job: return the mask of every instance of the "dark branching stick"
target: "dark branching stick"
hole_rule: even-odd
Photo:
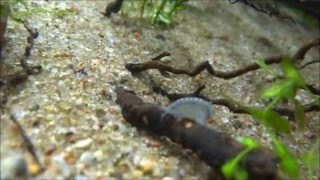
[[[42,68],[41,66],[29,66],[26,61],[27,59],[31,54],[31,50],[33,47],[34,43],[34,39],[36,39],[39,35],[37,29],[30,27],[30,26],[27,21],[24,21],[23,24],[25,28],[26,28],[29,33],[29,35],[27,38],[27,44],[25,50],[24,56],[20,59],[20,63],[23,68],[27,73],[28,75],[32,75],[37,74],[41,72]]]
[[[279,10],[278,1],[276,0],[272,1],[274,2],[274,7],[268,11],[268,10],[262,8],[259,4],[255,4],[249,0],[234,0],[236,1],[227,0],[230,2],[228,3],[234,4],[239,2],[244,4],[245,5],[250,7],[259,12],[269,15],[271,18],[274,14],[277,17],[291,20],[295,25],[295,22],[292,17],[286,16],[281,15]]]
[[[24,71],[19,71],[13,74],[5,75],[1,74],[0,81],[0,88],[5,87],[15,86],[15,85],[23,83],[27,80],[29,75],[39,74],[42,70],[42,68],[39,64],[39,66],[32,66],[28,65],[27,60],[30,56],[31,55],[31,51],[34,45],[34,39],[36,39],[39,35],[37,29],[30,27],[30,26],[27,21],[23,21],[19,19],[14,19],[17,21],[23,24],[29,34],[27,38],[27,45],[26,45],[24,54],[20,59],[20,64],[22,67]]]
[[[172,67],[158,60],[162,57],[171,55],[169,53],[165,52],[156,57],[152,61],[148,61],[144,63],[129,63],[124,66],[132,73],[137,73],[151,69],[156,69],[160,71],[164,75],[170,72],[176,74],[185,74],[192,77],[196,76],[204,70],[207,70],[212,76],[224,79],[229,79],[237,77],[252,71],[260,69],[260,66],[255,62],[241,68],[227,72],[216,70],[210,65],[208,61],[203,62],[199,64],[192,70]],[[311,48],[320,44],[320,38],[318,37],[308,42],[300,47],[297,51],[291,58],[293,63],[297,63],[303,60],[306,54]],[[286,57],[285,55],[274,56],[265,58],[264,61],[266,65],[281,63],[282,59]],[[307,85],[313,94],[320,95],[320,89],[316,88],[311,85]],[[168,75],[165,76],[168,77]]]
[[[308,62],[303,65],[301,65],[298,69],[300,70],[308,66],[316,63],[320,63],[320,60],[316,60]]]
[[[188,97],[196,97],[201,98],[216,105],[221,105],[227,107],[231,112],[241,114],[249,114],[249,112],[248,112],[240,107],[239,107],[229,100],[225,99],[211,99],[207,97],[200,94],[201,92],[205,87],[206,86],[202,86],[198,88],[195,92],[186,94],[179,94],[175,93],[171,94],[169,93],[165,90],[157,86],[153,85],[153,91],[157,93],[159,93],[165,96],[167,96],[170,101],[174,101],[181,98]],[[289,108],[283,107],[275,107],[271,110],[273,110],[283,116],[285,116],[289,117],[289,121],[294,119],[294,110]],[[306,113],[316,111],[320,111],[320,107],[318,106],[314,103],[310,103],[308,104],[303,105],[305,114]]]
[[[133,63],[129,63],[125,65],[127,69],[133,73],[138,73],[150,69],[157,69],[160,71],[165,71],[170,72],[176,74],[185,74],[189,76],[193,77],[197,75],[204,70],[206,70],[212,75],[219,78],[228,79],[234,78],[255,70],[260,69],[260,66],[255,62],[241,68],[227,72],[216,70],[210,65],[208,61],[203,62],[199,64],[192,70],[185,69],[172,67],[159,61],[146,61],[148,62],[135,64]],[[293,62],[297,62],[303,60],[306,53],[313,47],[320,44],[320,38],[316,38],[311,41],[301,46],[298,50],[291,58]],[[264,60],[267,65],[278,63],[280,63],[285,56],[283,55],[274,56],[265,58]]]
[[[320,45],[320,37],[317,37],[301,46],[298,50],[291,58],[294,63],[296,63],[298,61],[302,61],[304,58],[306,54],[311,48],[316,46],[319,45]]]
[[[154,61],[158,61],[162,59],[164,57],[169,56],[172,54],[168,52],[164,52],[159,55],[151,59]]]
[[[18,129],[24,144],[26,147],[26,148],[31,155],[35,163],[41,168],[40,172],[42,172],[46,169],[45,168],[40,161],[37,155],[35,146],[34,146],[32,142],[26,133],[24,129],[21,125],[16,119],[14,115],[11,115],[11,119],[17,127]]]
[[[180,144],[184,147],[192,150],[211,167],[218,172],[222,165],[229,160],[233,158],[245,149],[243,145],[236,141],[226,134],[217,131],[206,126],[201,125],[190,119],[185,118],[179,121],[171,114],[166,112],[165,108],[149,103],[145,102],[130,91],[128,91],[120,87],[116,87],[117,99],[117,103],[120,105],[124,119],[133,125],[141,129],[144,129],[157,135],[162,136],[167,136],[173,141]],[[248,174],[248,179],[260,179],[271,180],[276,178],[277,174],[277,163],[278,159],[274,155],[264,148],[261,147],[251,151],[240,161],[239,166],[245,169]]]
[[[314,94],[316,95],[320,95],[320,89],[313,86],[314,85],[307,84],[308,89]]]
[[[31,49],[32,49],[34,44],[33,39],[36,39],[39,35],[38,31],[37,30],[37,29],[30,27],[30,26],[26,20],[23,24],[24,26],[27,30],[29,34],[29,36],[27,38],[27,46],[26,46],[24,55],[28,57],[31,55]]]

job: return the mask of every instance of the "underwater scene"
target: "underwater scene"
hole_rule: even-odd
[[[320,0],[75,0],[0,0],[0,75],[1,150],[0,154],[1,180],[29,179],[33,180],[60,179],[89,180],[209,180],[316,180],[320,178],[320,26]]]

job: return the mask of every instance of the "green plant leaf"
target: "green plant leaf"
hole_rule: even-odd
[[[274,144],[274,149],[280,159],[280,166],[283,171],[288,175],[289,175],[291,179],[298,179],[299,177],[299,169],[298,164],[295,158],[291,153],[284,145],[279,142],[273,133],[269,132],[270,135]]]
[[[234,158],[226,162],[222,167],[222,171],[226,178],[231,179],[229,178],[234,178],[237,180],[244,180],[248,179],[248,175],[246,171],[241,167],[239,167],[239,163],[244,156],[251,151],[251,150],[256,148],[259,147],[259,144],[253,139],[249,137],[243,137],[245,138],[240,138],[240,143],[244,145],[246,148]]]
[[[312,176],[312,171],[314,170],[318,170],[320,167],[319,168],[320,151],[318,150],[319,148],[320,142],[320,138],[318,137],[316,141],[316,143],[314,143],[309,151],[304,155],[303,155],[302,159],[306,166],[307,166],[308,174],[308,179],[312,180],[310,179],[314,178]]]
[[[159,18],[160,22],[162,22],[166,24],[170,24],[172,21],[171,17],[166,14],[162,13],[160,15],[159,13]]]
[[[187,8],[188,7],[184,4],[179,5],[178,7],[176,7],[175,11],[176,13],[182,11],[186,10]]]
[[[238,167],[238,160],[237,162],[235,157],[234,159],[225,163],[222,167],[222,171],[224,175],[227,179],[230,179],[231,178]]]
[[[268,66],[262,58],[260,58],[256,60],[256,62],[261,68],[265,70],[270,74],[275,74],[275,73],[270,66]]]
[[[271,99],[277,98],[281,98],[281,99],[285,98],[292,99],[294,98],[296,94],[297,88],[295,85],[295,82],[289,79],[284,79],[286,80],[279,80],[272,84],[272,86],[262,91],[260,96],[262,99],[267,98],[273,98]]]
[[[298,70],[291,61],[292,60],[288,57],[285,57],[281,62],[281,64],[282,70],[285,76],[286,77],[291,79],[294,80],[298,87],[305,87],[305,81],[303,77]]]
[[[257,120],[265,125],[265,126],[273,129],[279,133],[288,133],[290,130],[290,126],[289,121],[274,111],[269,108],[254,108],[248,107],[237,101],[233,99],[227,95],[225,93],[221,92],[223,96],[224,97],[229,100],[240,108],[246,111],[250,114]]]
[[[233,177],[238,180],[244,180],[248,178],[247,173],[243,168],[239,167],[239,163],[243,157],[253,149],[253,147],[248,147],[245,149],[237,155],[237,156],[230,160],[225,163],[224,164],[221,168],[221,170],[224,175],[227,179],[231,179]]]
[[[298,100],[294,99],[294,115],[295,119],[297,122],[298,126],[300,129],[304,129],[306,125],[305,118],[304,108]]]
[[[249,137],[244,137],[241,141],[240,140],[241,144],[245,145],[247,147],[254,148],[259,147],[259,144],[251,138]]]
[[[262,108],[248,108],[248,112],[255,118],[261,122],[267,127],[274,129],[276,132],[281,133],[286,133],[290,132],[290,126],[289,121],[280,115],[276,112],[270,109]]]

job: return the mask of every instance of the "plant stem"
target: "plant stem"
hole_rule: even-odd
[[[168,14],[169,17],[173,16],[172,15],[178,7],[182,5],[183,3],[189,1],[187,0],[178,0],[176,1],[175,2],[175,3],[173,7]]]
[[[143,16],[144,11],[147,0],[143,0],[140,13],[140,18],[144,17]]]
[[[163,0],[158,9],[157,10],[155,17],[152,19],[152,25],[154,25],[154,24],[158,18],[161,11],[163,11],[165,5],[167,1],[168,0]]]

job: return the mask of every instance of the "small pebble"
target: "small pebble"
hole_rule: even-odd
[[[47,112],[52,113],[56,112],[56,107],[52,105],[46,105],[43,107]]]
[[[72,107],[69,103],[64,102],[60,102],[58,105],[61,110],[65,111],[69,111]]]
[[[275,79],[276,78],[272,75],[269,74],[265,76],[265,80],[268,82],[273,82]]]
[[[75,156],[72,152],[65,152],[63,157],[64,161],[68,163],[69,164],[75,164],[77,162],[78,158],[76,157]]]
[[[97,151],[93,153],[95,154],[93,155],[99,163],[101,161],[105,158],[104,157],[103,152],[100,150]]]
[[[139,170],[134,170],[131,175],[133,179],[139,179],[143,174],[143,172]]]
[[[162,178],[162,180],[175,180],[177,178],[171,177],[166,177]]]
[[[11,156],[8,157],[3,160],[1,160],[1,179],[18,179],[16,178],[28,179],[29,175],[28,170],[27,163],[24,157],[18,154],[17,155]]]
[[[165,36],[161,34],[157,34],[156,37],[156,39],[163,41],[167,41],[166,40]]]
[[[86,164],[84,163],[77,163],[76,166],[77,171],[82,171],[86,168]]]
[[[42,171],[42,169],[40,165],[36,163],[32,163],[28,165],[28,169],[29,173],[31,176],[35,176],[39,175]]]
[[[139,169],[143,172],[144,175],[152,175],[153,170],[155,166],[155,163],[153,161],[149,160],[142,160],[139,165]]]
[[[90,138],[82,140],[81,140],[77,142],[74,146],[76,148],[81,149],[85,149],[89,147],[90,147],[91,143],[92,145],[93,140]]]

